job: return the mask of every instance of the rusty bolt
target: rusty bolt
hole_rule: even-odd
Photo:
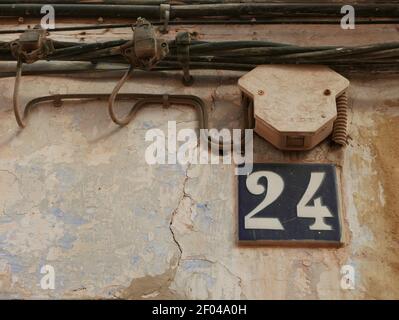
[[[57,108],[61,107],[62,105],[62,101],[59,95],[56,95],[53,101],[53,106]]]
[[[331,91],[328,89],[327,88],[324,92],[324,95],[328,96],[331,95]]]

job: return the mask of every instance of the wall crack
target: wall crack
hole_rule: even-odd
[[[191,202],[191,203],[195,203],[194,199],[191,196],[191,195],[186,192],[186,186],[189,179],[188,172],[191,166],[191,163],[189,163],[185,171],[185,177],[183,181],[182,191],[182,195],[178,202],[178,203],[176,207],[172,212],[170,221],[169,225],[169,229],[171,233],[173,241],[176,245],[179,251],[179,255],[178,260],[176,267],[176,270],[179,266],[183,255],[183,250],[181,245],[178,240],[177,241],[176,235],[173,229],[173,223],[181,204],[185,198],[189,198]]]

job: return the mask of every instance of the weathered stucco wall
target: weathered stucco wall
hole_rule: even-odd
[[[213,298],[297,299],[314,298],[399,298],[399,257],[398,244],[399,212],[397,196],[399,189],[399,151],[397,142],[399,118],[399,76],[363,75],[351,76],[350,99],[350,144],[345,150],[337,149],[326,142],[310,152],[281,153],[259,137],[255,138],[255,161],[311,161],[335,163],[339,167],[343,193],[345,245],[340,249],[240,247],[236,244],[235,177],[233,165],[148,165],[144,158],[144,152],[149,143],[144,140],[146,129],[158,127],[164,129],[168,120],[177,120],[179,128],[197,128],[195,112],[185,107],[143,109],[131,124],[121,129],[116,127],[108,117],[105,102],[65,103],[61,109],[45,103],[30,114],[27,128],[19,132],[12,113],[12,78],[0,79],[0,298],[7,298]],[[190,88],[182,87],[179,75],[139,74],[123,88],[123,92],[191,93],[203,97],[209,106],[213,127],[237,127],[240,118],[239,91],[235,84],[240,73],[216,72],[197,72],[196,84]],[[305,44],[351,44],[398,40],[398,29],[392,26],[360,27],[353,31],[343,31],[337,26],[282,26],[201,27],[189,27],[205,39],[266,39]],[[30,77],[23,77],[21,102],[46,94],[88,92],[110,92],[116,80],[96,77]],[[340,268],[347,264],[354,265],[356,273],[356,290],[341,290]],[[40,286],[40,268],[48,263],[55,268],[55,290],[43,290]],[[87,40],[128,37],[128,30],[86,32],[84,36]],[[84,37],[71,33],[58,33],[66,39]]]

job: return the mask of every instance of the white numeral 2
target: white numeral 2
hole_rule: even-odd
[[[282,178],[277,174],[273,172],[269,171],[259,171],[252,174],[247,178],[246,183],[247,188],[252,194],[257,195],[263,194],[266,190],[264,186],[258,183],[261,177],[265,177],[267,180],[267,191],[263,200],[263,201],[248,214],[245,217],[244,221],[246,229],[261,229],[284,230],[284,228],[278,218],[257,218],[253,216],[268,206],[276,200],[281,194],[284,188],[284,182]]]
[[[245,216],[244,221],[245,229],[258,229],[281,230],[285,229],[278,218],[253,217],[258,213],[275,201],[276,201],[283,191],[284,187],[284,180],[277,174],[270,171],[258,171],[248,176],[246,183],[247,188],[249,192],[255,195],[260,195],[266,192],[265,196],[261,203]],[[308,204],[323,182],[325,174],[324,172],[312,172],[308,186],[297,206],[297,216],[303,218],[314,218],[315,222],[310,226],[310,230],[332,230],[332,227],[324,222],[324,217],[332,217],[331,213],[327,207],[322,205],[320,197],[314,200],[313,206],[309,205]],[[267,179],[267,189],[258,181],[263,177]]]
[[[324,179],[325,173],[323,172],[312,172],[309,184],[302,198],[297,206],[297,216],[304,218],[315,218],[315,222],[310,226],[310,230],[332,230],[332,227],[324,222],[324,217],[332,217],[331,213],[327,207],[321,205],[321,199],[320,197],[314,200],[314,205],[312,206],[307,205],[312,198],[315,194],[321,185]]]

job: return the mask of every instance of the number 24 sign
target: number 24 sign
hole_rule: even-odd
[[[251,174],[238,177],[238,237],[240,242],[289,243],[299,243],[328,244],[337,245],[341,244],[340,209],[335,165],[326,164],[264,164],[256,163]]]

